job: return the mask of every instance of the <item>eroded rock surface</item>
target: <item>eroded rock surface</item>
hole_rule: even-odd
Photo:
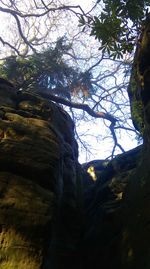
[[[150,251],[149,247],[150,233],[150,221],[149,217],[150,199],[149,191],[150,159],[149,155],[150,149],[149,139],[150,119],[149,101],[144,108],[144,118],[145,122],[144,137],[144,145],[118,156],[113,161],[96,160],[81,166],[78,162],[78,148],[74,136],[74,125],[69,115],[59,106],[36,93],[24,92],[17,92],[12,85],[0,80],[0,269],[7,269],[92,269],[111,269],[115,268],[128,269],[149,269]],[[94,181],[86,170],[95,172]]]
[[[102,269],[124,268],[123,263],[122,255],[124,255],[125,249],[119,245],[122,244],[122,237],[124,233],[125,218],[127,205],[126,200],[128,189],[132,181],[132,178],[141,160],[142,152],[143,152],[142,145],[136,148],[118,156],[111,161],[101,160],[96,160],[83,165],[84,169],[88,169],[88,167],[93,166],[97,180],[90,183],[89,174],[84,181],[86,182],[85,197],[85,216],[86,220],[85,225],[83,243],[82,247],[83,251],[83,268],[92,268],[97,269],[101,267]],[[89,184],[86,183],[88,179]]]
[[[59,210],[62,199],[63,201],[62,206],[66,203],[69,209],[72,208],[76,212],[78,191],[77,188],[76,172],[78,152],[77,144],[74,138],[74,126],[72,121],[68,114],[59,106],[35,94],[19,92],[5,81],[1,81],[0,86],[0,269],[32,269],[47,268],[45,260],[47,256],[52,237],[52,219],[56,219],[55,224],[58,222],[57,211]],[[72,216],[76,218],[76,213]],[[75,243],[71,241],[72,246]],[[64,242],[64,247],[67,242]]]

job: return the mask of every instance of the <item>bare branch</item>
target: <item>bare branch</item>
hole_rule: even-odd
[[[8,13],[14,16],[15,15],[16,15],[22,18],[36,17],[40,17],[45,15],[50,12],[60,11],[63,10],[67,10],[72,12],[77,15],[85,14],[83,10],[80,6],[81,5],[75,5],[77,6],[71,5],[61,5],[63,6],[52,8],[47,8],[45,9],[47,10],[42,13],[30,13],[24,14],[19,11],[13,10],[14,9],[0,7],[0,11],[7,13]],[[81,12],[81,13],[76,12],[73,10],[78,10],[78,8]]]
[[[15,19],[16,20],[19,32],[20,35],[26,44],[36,53],[36,51],[31,44],[24,35],[21,28],[21,24],[16,14],[12,14]]]
[[[53,95],[48,91],[50,90],[37,90],[37,91],[42,97],[50,99],[50,100],[55,102],[60,103],[69,107],[70,107],[83,110],[85,111],[91,116],[95,118],[100,118],[105,119],[111,122],[111,123],[114,126],[117,120],[117,119],[108,113],[100,112],[96,112],[94,111],[86,104],[77,103],[71,102],[61,97]]]
[[[20,56],[22,56],[18,50],[15,48],[17,47],[15,47],[8,42],[3,40],[2,36],[1,38],[0,36],[0,40],[4,46],[7,45],[8,46],[13,50]]]
[[[115,148],[118,147],[119,147],[119,148],[122,152],[126,152],[125,151],[119,143],[118,143],[116,134],[114,128],[114,124],[112,123],[109,128],[110,128],[111,133],[114,141],[114,146],[112,152],[112,159],[114,156]]]
[[[62,52],[62,58],[65,64],[79,71],[79,76],[73,75],[68,79],[67,74],[62,82],[62,89],[61,94],[68,84],[69,85],[64,96],[70,96],[72,93],[75,102],[71,102],[70,99],[66,99],[52,94],[48,89],[44,91],[39,91],[40,95],[52,101],[68,106],[73,111],[76,122],[83,120],[88,122],[90,119],[89,115],[95,118],[102,118],[106,128],[106,133],[103,137],[107,137],[107,132],[109,127],[113,141],[112,157],[114,156],[117,149],[124,151],[122,147],[118,142],[118,128],[122,133],[124,129],[128,132],[138,134],[130,125],[128,120],[130,119],[129,103],[126,91],[129,75],[128,69],[132,59],[126,56],[125,60],[118,60],[114,61],[106,55],[102,54],[98,49],[99,45],[97,39],[90,42],[89,29],[87,28],[82,32],[78,27],[78,19],[83,15],[88,24],[92,23],[93,15],[97,12],[95,8],[97,3],[89,8],[89,11],[85,12],[80,5],[61,4],[67,2],[67,0],[33,0],[28,2],[24,2],[11,0],[7,1],[1,0],[0,5],[0,12],[4,14],[9,14],[6,18],[6,25],[8,22],[8,18],[13,22],[8,28],[7,39],[3,30],[1,32],[0,41],[3,46],[9,46],[7,50],[1,46],[3,60],[9,57],[7,56],[16,54],[22,57],[29,57],[33,52],[37,55],[46,49],[54,48],[56,43],[56,39],[64,35],[69,48],[70,49]],[[69,27],[66,18],[76,23],[76,27]],[[56,90],[53,87],[53,94],[60,93],[59,84],[54,86]],[[36,77],[32,76],[30,83],[36,85]],[[24,85],[23,90],[29,85],[29,79]],[[83,111],[82,118],[79,111],[76,112],[73,108]],[[50,71],[48,80],[54,79]],[[84,77],[84,72],[90,76]],[[21,82],[25,83],[23,77]],[[6,58],[3,57],[5,53],[6,53]],[[66,24],[62,24],[65,20]],[[10,30],[12,33],[8,34]],[[81,139],[78,137],[81,143]]]

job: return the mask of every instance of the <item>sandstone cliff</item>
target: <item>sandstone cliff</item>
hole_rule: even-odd
[[[0,216],[0,269],[65,269],[76,268],[111,269],[116,268],[127,269],[150,268],[150,251],[149,247],[150,231],[150,202],[149,183],[150,171],[149,142],[150,119],[149,101],[145,107],[145,122],[144,145],[119,156],[110,162],[99,160],[91,162],[82,166],[78,163],[78,148],[74,136],[74,125],[69,115],[59,106],[35,93],[25,92],[17,92],[13,86],[5,81],[1,81],[0,86]],[[93,182],[86,170],[92,165],[97,180]]]
[[[46,259],[52,238],[52,226],[56,226],[58,211],[61,212],[60,206],[67,208],[68,215],[60,220],[60,226],[63,225],[62,219],[68,218],[71,210],[72,217],[76,217],[77,200],[79,202],[77,182],[77,164],[78,151],[77,144],[74,138],[74,126],[70,117],[62,108],[35,94],[17,92],[10,84],[5,81],[1,81],[0,88],[0,268],[17,269],[37,269],[47,265]],[[63,245],[64,249],[69,244],[75,249],[77,242],[70,238],[59,238],[60,242],[53,234],[53,244],[59,245],[55,248],[61,248],[61,240],[64,240]],[[65,224],[69,226],[69,218]]]

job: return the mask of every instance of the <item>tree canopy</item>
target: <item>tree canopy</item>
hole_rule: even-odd
[[[9,80],[19,89],[40,88],[44,88],[51,89],[52,93],[59,95],[66,98],[70,100],[71,98],[71,94],[74,94],[81,90],[84,96],[88,96],[89,93],[93,94],[92,93],[93,88],[90,79],[90,72],[82,72],[77,69],[72,67],[67,64],[63,58],[64,55],[68,53],[70,46],[65,44],[63,38],[59,38],[54,47],[50,47],[39,53],[34,53],[26,58],[22,57],[13,56],[7,57],[1,65],[0,74],[3,77]]]
[[[91,35],[94,35],[101,43],[101,48],[102,52],[107,52],[111,57],[116,58],[123,58],[125,53],[131,53],[135,47],[135,45],[140,34],[145,18],[148,14],[148,6],[150,5],[150,1],[138,0],[130,0],[126,1],[118,0],[104,0],[102,1],[98,0],[97,4],[103,3],[103,8],[98,16],[90,17],[81,16],[80,22],[82,26],[88,25],[91,29]]]
[[[87,12],[79,5],[73,5],[64,0],[60,1],[46,1],[34,0],[29,3],[16,1],[0,1],[0,14],[9,16],[3,21],[7,24],[7,20],[11,21],[10,29],[14,36],[9,36],[9,30],[5,36],[3,31],[0,36],[1,48],[1,53],[0,76],[9,80],[20,90],[31,90],[35,89],[45,92],[50,100],[54,101],[67,106],[76,124],[80,126],[81,121],[86,122],[94,121],[91,117],[103,119],[103,127],[109,130],[103,135],[95,135],[96,139],[103,141],[111,136],[113,143],[111,156],[113,157],[117,148],[121,151],[124,151],[120,136],[122,131],[128,135],[140,136],[139,129],[132,127],[129,101],[127,93],[127,89],[132,66],[133,57],[133,53],[139,39],[145,19],[148,15],[148,8],[150,1],[137,1],[107,0],[95,2]],[[76,134],[83,148],[87,150],[87,146],[83,138],[87,136],[87,132],[83,132],[83,135]],[[68,25],[64,28],[66,17]],[[75,30],[71,27],[75,24]],[[82,110],[80,113],[75,109]]]

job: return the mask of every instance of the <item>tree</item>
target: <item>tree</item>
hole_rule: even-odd
[[[126,90],[128,84],[129,70],[131,66],[130,54],[135,45],[135,40],[138,34],[140,25],[144,16],[144,9],[148,1],[140,1],[136,8],[136,15],[133,15],[133,6],[129,0],[126,6],[124,1],[103,1],[105,6],[99,16],[92,15],[97,12],[98,1],[89,12],[84,12],[80,6],[67,5],[58,3],[53,1],[49,4],[43,1],[34,1],[30,3],[30,7],[23,2],[24,10],[16,1],[5,4],[1,1],[0,11],[9,15],[15,21],[17,34],[16,45],[1,38],[1,42],[11,48],[11,54],[7,57],[3,54],[4,61],[1,66],[1,75],[6,78],[10,79],[18,88],[26,88],[30,89],[36,86],[41,91],[45,88],[44,94],[53,101],[67,105],[70,109],[74,120],[87,120],[85,110],[91,117],[98,117],[108,121],[103,122],[110,130],[114,143],[112,153],[113,157],[117,146],[121,151],[125,151],[118,141],[118,130],[125,130],[139,134],[140,129],[136,130],[131,124],[129,112],[129,105]],[[54,43],[48,44],[48,39],[54,25],[58,27],[59,15],[64,13],[67,14],[72,14],[80,20],[80,25],[88,26],[74,36],[67,45],[63,39],[59,39],[54,46]],[[79,34],[88,38],[89,32],[91,28],[91,35],[94,35],[101,43],[100,51],[90,57],[90,65],[83,69],[83,63],[89,62],[88,58],[78,54],[75,43],[77,43]],[[46,25],[46,28],[41,28],[41,24],[49,18],[51,14],[53,18],[52,24]],[[110,57],[114,59],[113,64],[113,71],[107,68],[108,62]],[[130,28],[128,24],[128,19],[133,20],[134,29],[127,33]],[[83,113],[80,115],[72,108],[82,109]],[[118,82],[118,78],[121,74],[122,80]],[[142,6],[142,13],[138,12]],[[15,70],[14,75],[11,70]],[[123,72],[125,73],[126,77],[124,77]],[[56,16],[58,20],[56,24]],[[43,33],[40,29],[44,29]],[[102,67],[106,64],[106,68]],[[81,66],[79,69],[79,62]]]
[[[128,93],[130,102],[132,118],[133,123],[136,129],[143,135],[144,122],[143,118],[144,114],[142,100],[139,95],[144,93],[139,93],[140,90],[137,91],[137,89],[141,88],[143,83],[143,76],[145,68],[144,65],[148,66],[149,57],[147,58],[148,53],[147,53],[145,48],[149,47],[148,46],[149,40],[148,34],[150,21],[150,15],[148,11],[148,6],[150,6],[150,1],[138,0],[140,1],[115,1],[107,0],[103,1],[105,5],[100,15],[90,19],[81,16],[81,24],[85,26],[86,25],[91,28],[91,35],[95,35],[93,36],[101,42],[101,47],[98,49],[102,50],[102,53],[108,53],[110,57],[114,58],[123,58],[126,53],[132,53],[136,46],[136,49],[132,68],[130,82],[128,89]],[[97,1],[98,5],[101,1]],[[139,66],[139,61],[141,63]]]
[[[91,35],[95,36],[101,43],[101,49],[103,53],[106,52],[111,56],[109,57],[118,58],[123,58],[125,53],[131,53],[134,49],[140,34],[142,26],[144,26],[144,22],[145,18],[148,14],[148,10],[147,8],[150,4],[150,0],[144,1],[146,0],[135,0],[131,1],[131,0],[126,1],[118,0],[106,0],[102,1],[98,0],[97,5],[103,2],[104,6],[102,12],[97,16],[92,17],[86,16],[81,16],[80,23],[85,26],[86,25],[91,28]]]
[[[59,28],[57,27],[62,27],[63,23],[64,16],[71,16],[69,14],[75,14],[77,16],[82,13],[85,14],[79,5],[68,5],[67,0],[61,1],[57,0],[49,2],[48,0],[43,1],[37,0],[31,0],[30,2],[22,1],[12,1],[6,0],[6,1],[0,0],[0,11],[2,16],[5,20],[5,23],[9,29],[10,27],[9,38],[3,30],[1,33],[0,42],[7,48],[8,52],[4,52],[10,54],[14,53],[20,56],[24,56],[32,52],[38,52],[40,46],[47,47],[47,43],[52,39],[52,34]]]

